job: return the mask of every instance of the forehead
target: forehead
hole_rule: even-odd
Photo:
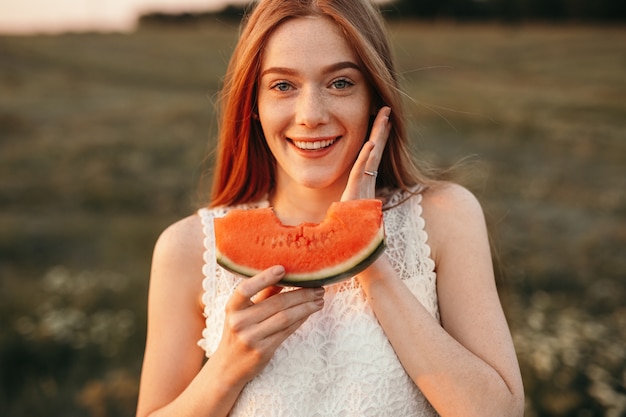
[[[262,56],[262,67],[278,65],[290,67],[296,65],[328,65],[341,61],[359,62],[358,56],[345,37],[340,27],[329,18],[321,17],[298,17],[287,21],[278,26],[267,40]]]

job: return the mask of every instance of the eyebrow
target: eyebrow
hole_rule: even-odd
[[[323,74],[327,74],[335,72],[343,69],[350,68],[357,70],[362,73],[362,68],[354,62],[348,61],[341,61],[324,68],[323,70]],[[283,67],[271,67],[263,71],[262,71],[259,77],[263,77],[265,75],[269,73],[274,73],[290,75],[297,75],[299,72],[291,68]]]

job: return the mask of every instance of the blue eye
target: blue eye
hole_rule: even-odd
[[[337,79],[339,80],[335,80],[332,84],[333,87],[337,89],[344,89],[353,85],[353,83],[352,83],[346,79]]]
[[[275,89],[279,91],[284,92],[289,91],[291,88],[290,84],[286,82],[278,82],[272,86],[272,89]]]

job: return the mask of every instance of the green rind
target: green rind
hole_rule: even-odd
[[[288,274],[279,283],[279,285],[297,287],[304,287],[308,288],[329,285],[352,277],[363,271],[378,259],[378,257],[384,253],[386,246],[384,237],[374,250],[362,260],[355,265],[339,273],[321,277],[317,275],[308,277],[299,274],[296,280]],[[249,277],[253,276],[260,272],[249,268],[241,268],[241,266],[228,262],[227,258],[217,255],[217,263],[225,269],[233,273]]]
[[[280,281],[280,285],[299,287],[318,287],[333,284],[352,277],[356,275],[364,270],[377,260],[380,255],[385,252],[386,245],[384,240],[382,240],[373,252],[363,260],[353,267],[341,273],[322,278],[313,278],[307,279],[300,278],[297,280],[291,280],[288,276],[284,279]]]

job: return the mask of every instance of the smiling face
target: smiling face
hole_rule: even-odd
[[[368,124],[372,111],[371,89],[361,68],[359,59],[346,40],[338,26],[328,19],[316,17],[290,19],[278,27],[268,39],[262,56],[257,99],[260,120],[267,143],[276,160],[276,188],[292,189],[297,186],[332,191],[343,191],[351,168],[368,134]]]

